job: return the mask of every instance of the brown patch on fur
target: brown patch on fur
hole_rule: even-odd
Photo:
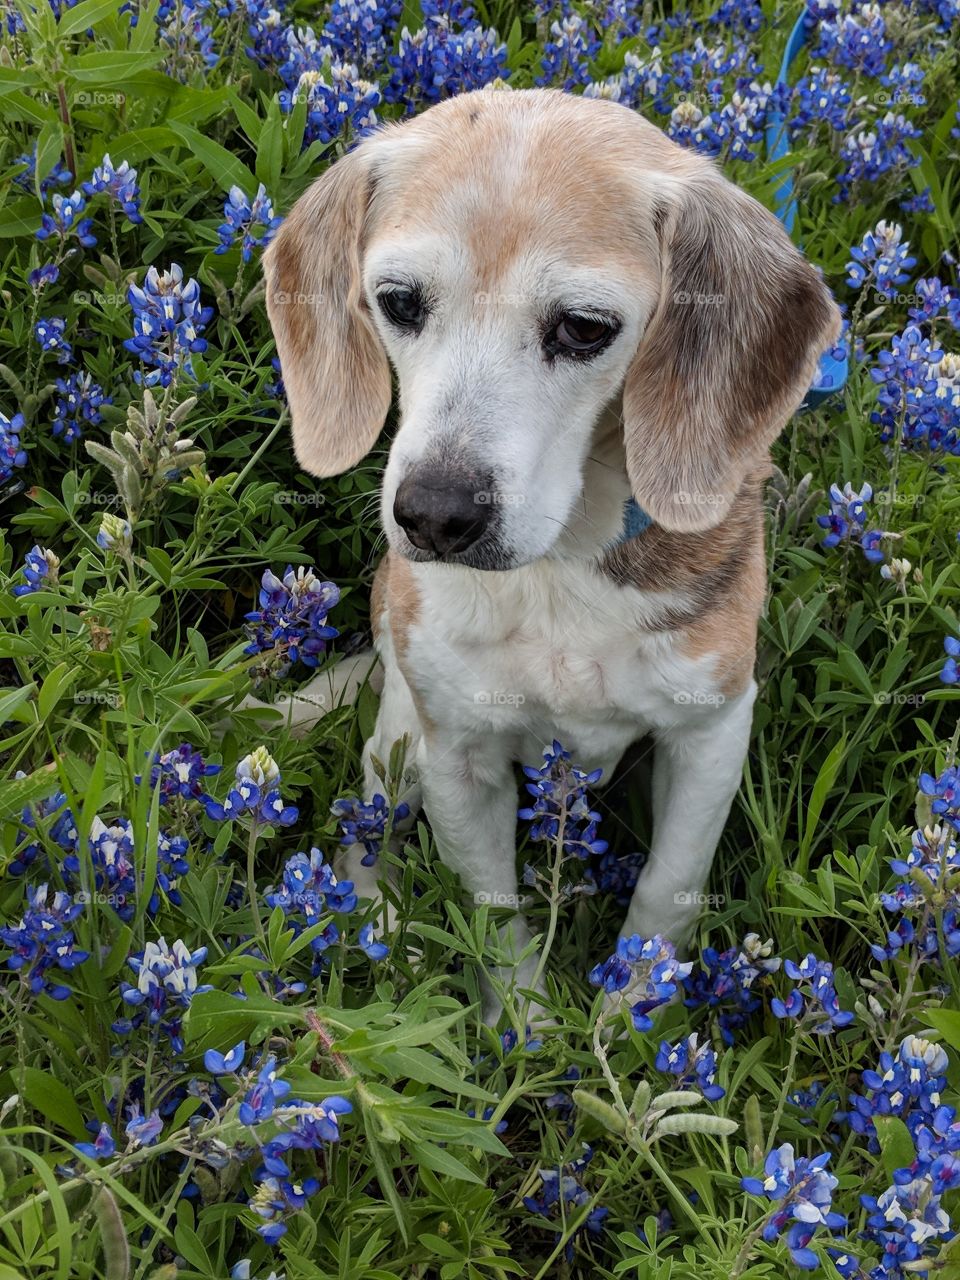
[[[420,597],[411,570],[409,562],[395,552],[389,551],[377,571],[374,586],[377,587],[377,578],[382,578],[383,599],[386,610],[398,663],[402,663],[409,644],[409,631],[420,619]]]
[[[294,206],[264,257],[267,309],[277,344],[291,416],[294,447],[299,462],[311,475],[330,476],[352,468],[373,447],[390,406],[392,386],[388,363],[361,291],[360,260],[372,185],[366,157],[358,150],[328,169]]]
[[[744,692],[752,678],[756,654],[757,623],[763,607],[767,586],[766,564],[761,539],[748,558],[738,579],[736,590],[720,608],[685,628],[678,645],[680,653],[691,659],[709,657],[714,660],[714,672],[722,693],[730,699]]]
[[[370,609],[372,631],[376,642],[380,639],[383,628],[383,614],[388,605],[389,551],[382,558],[376,568],[371,586]]]
[[[706,652],[726,651],[726,639],[719,633],[723,618],[729,622],[742,617],[743,625],[738,624],[738,638],[730,642],[741,655],[745,653],[752,669],[754,638],[743,644],[742,637],[754,631],[763,601],[765,578],[762,492],[768,468],[755,467],[744,480],[727,515],[717,527],[698,533],[680,533],[655,524],[636,537],[609,550],[600,562],[600,571],[620,585],[642,591],[675,593],[687,602],[668,607],[656,630],[689,631],[692,657],[701,637],[707,642]]]

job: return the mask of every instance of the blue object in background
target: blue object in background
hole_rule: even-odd
[[[814,382],[802,403],[801,409],[815,407],[829,396],[842,390],[848,375],[848,359],[845,354],[838,358],[832,348],[822,354]],[[797,204],[794,191],[792,170],[786,167],[777,182],[775,193],[775,212],[789,233],[793,232],[797,214]],[[768,115],[766,130],[767,157],[772,163],[789,156],[789,141],[787,128],[782,112],[772,110]],[[787,85],[790,67],[807,40],[808,31],[805,12],[796,22],[788,39],[777,81],[777,85]]]

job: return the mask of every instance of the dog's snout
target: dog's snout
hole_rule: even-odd
[[[400,483],[395,496],[393,512],[396,521],[416,548],[442,557],[465,551],[479,540],[489,524],[492,510],[489,500],[489,491],[461,478],[444,477],[440,474],[413,472]]]

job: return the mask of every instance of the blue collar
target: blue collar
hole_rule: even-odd
[[[653,523],[651,517],[631,498],[625,503],[624,514],[624,524],[620,535],[615,545],[619,545],[631,539],[644,532]]]

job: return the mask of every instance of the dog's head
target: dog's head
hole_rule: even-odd
[[[323,477],[353,467],[374,445],[390,407],[392,363],[399,383],[400,421],[384,478],[383,518],[391,545],[407,558],[503,569],[549,553],[581,492],[584,466],[601,412],[621,400],[626,469],[635,498],[657,523],[676,530],[706,529],[723,519],[746,471],[759,460],[800,402],[822,352],[839,332],[839,315],[826,288],[771,214],[723,178],[707,160],[679,148],[637,114],[613,103],[547,91],[480,91],[447,101],[414,120],[372,135],[322,176],[297,203],[266,255],[267,299],[292,415],[295,453],[306,470]]]

